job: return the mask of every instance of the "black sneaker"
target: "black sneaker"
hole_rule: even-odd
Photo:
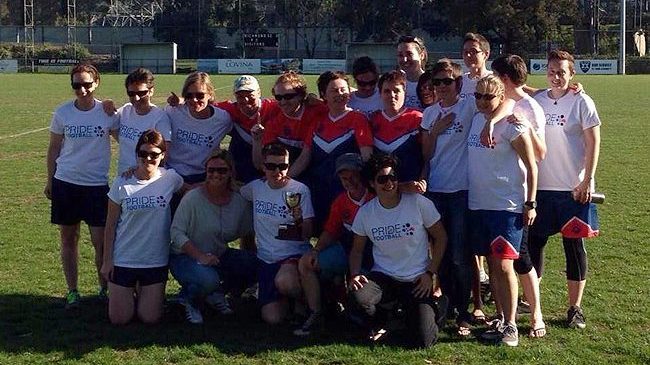
[[[312,312],[305,321],[300,328],[293,331],[293,334],[297,336],[309,336],[316,328],[322,324],[323,317],[321,312]]]
[[[586,326],[584,314],[581,308],[577,306],[571,306],[567,312],[567,323],[570,328],[584,329]]]
[[[481,335],[481,339],[487,341],[497,341],[502,339],[504,330],[506,326],[503,320],[499,318],[492,320],[490,324],[490,329],[489,329]]]

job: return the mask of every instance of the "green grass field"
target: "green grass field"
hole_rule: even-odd
[[[206,315],[206,324],[199,326],[187,325],[177,311],[171,311],[160,326],[147,326],[135,324],[115,329],[108,322],[105,307],[91,300],[97,289],[92,260],[92,250],[86,230],[82,228],[79,290],[87,298],[78,314],[65,313],[62,304],[65,286],[60,266],[57,228],[49,223],[49,202],[42,194],[46,176],[45,159],[51,114],[57,105],[73,97],[67,75],[0,75],[0,364],[73,363],[112,364],[116,363],[249,364],[474,364],[497,363],[535,364],[650,364],[650,247],[650,200],[646,195],[650,188],[648,111],[650,76],[594,76],[578,78],[595,101],[603,122],[601,156],[597,174],[598,190],[607,194],[607,202],[599,208],[602,236],[588,242],[590,273],[583,303],[588,325],[582,332],[565,328],[566,297],[563,253],[557,236],[547,246],[547,267],[542,286],[542,301],[548,333],[544,339],[534,341],[522,335],[519,348],[492,347],[473,339],[461,341],[447,333],[442,334],[440,342],[430,350],[408,350],[392,344],[371,347],[360,340],[360,331],[343,323],[331,323],[322,334],[305,340],[292,337],[289,326],[271,328],[262,324],[252,303],[242,303],[233,318]],[[98,98],[112,98],[120,105],[126,101],[122,75],[103,76]],[[184,76],[157,76],[155,103],[162,105],[170,91],[180,91]],[[220,98],[229,98],[233,76],[219,76],[214,79]],[[261,77],[263,93],[268,96],[274,77]],[[520,334],[528,333],[528,317],[519,320]],[[542,77],[531,77],[530,85],[542,87],[546,84]],[[170,280],[167,293],[174,294],[178,287]],[[309,77],[311,91],[316,80]]]

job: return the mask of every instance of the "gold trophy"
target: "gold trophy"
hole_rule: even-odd
[[[294,220],[294,223],[284,224],[279,225],[278,232],[278,239],[285,240],[298,241],[302,241],[302,229],[301,220],[298,221]],[[300,205],[302,194],[297,192],[285,191],[283,194],[285,203],[289,210],[289,214],[292,214],[293,210]]]

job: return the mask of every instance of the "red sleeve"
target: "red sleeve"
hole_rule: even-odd
[[[331,206],[329,215],[327,220],[323,228],[327,232],[334,238],[338,238],[340,235],[343,228],[344,223],[342,219],[343,215],[341,209],[341,195],[334,200]]]
[[[261,124],[266,127],[269,121],[274,118],[277,113],[281,112],[277,103],[277,101],[270,99],[266,98],[262,99],[261,110],[260,109]]]
[[[373,147],[373,138],[372,133],[368,119],[361,113],[355,112],[353,124],[353,128],[355,132],[355,138],[359,147]]]
[[[282,121],[277,114],[274,118],[267,120],[262,138],[262,145],[266,145],[277,141],[277,137],[278,137],[282,122]]]

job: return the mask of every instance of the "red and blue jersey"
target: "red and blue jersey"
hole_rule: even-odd
[[[418,179],[421,172],[423,162],[419,132],[422,115],[420,111],[414,109],[406,108],[394,117],[389,117],[382,111],[378,111],[372,114],[370,120],[370,125],[372,130],[375,149],[384,153],[394,155],[398,160],[398,165],[396,171],[399,181],[413,181]]]
[[[328,232],[331,236],[341,243],[348,256],[352,247],[352,243],[354,234],[351,229],[355,218],[361,206],[374,198],[376,195],[368,191],[360,201],[356,201],[349,197],[348,192],[343,192],[336,197],[331,206],[327,221],[324,226],[324,231]],[[369,240],[364,247],[362,262],[362,266],[365,270],[369,270],[373,267],[372,244]]]
[[[280,112],[279,108],[275,100],[267,99],[262,99],[259,111],[259,120],[257,114],[253,116],[248,116],[239,109],[236,102],[228,101],[220,102],[215,105],[229,113],[234,127],[230,133],[231,139],[229,150],[232,154],[235,162],[237,180],[247,183],[262,176],[260,171],[255,168],[252,161],[252,143],[251,128],[258,122],[264,126],[272,116]]]
[[[310,164],[305,174],[305,181],[311,190],[317,229],[325,221],[329,207],[334,199],[343,189],[335,172],[336,159],[344,153],[360,153],[360,147],[372,147],[372,136],[367,119],[362,113],[349,110],[334,119],[326,109],[318,118],[310,135],[304,140],[304,145],[312,150]]]
[[[301,114],[297,117],[289,117],[281,111],[273,114],[267,122],[261,144],[266,145],[275,142],[280,142],[287,146],[290,154],[290,161],[293,162],[300,154],[304,146],[304,142],[311,134],[313,130],[313,126],[316,122],[321,114],[327,113],[327,106],[323,103],[321,104],[304,106]]]

